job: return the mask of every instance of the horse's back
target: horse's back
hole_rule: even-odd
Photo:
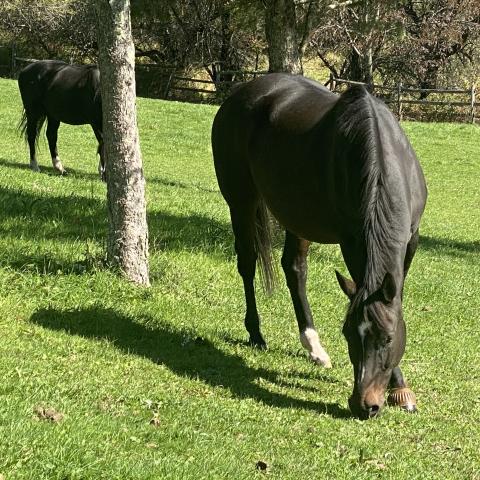
[[[69,65],[63,61],[55,60],[38,60],[40,61],[35,61],[29,64],[21,70],[18,77],[19,83],[23,83],[26,81],[37,81],[42,80],[45,76],[57,73],[61,69]]]
[[[61,61],[53,60],[36,61],[24,68],[20,74],[18,80],[23,102],[26,109],[33,105],[58,121],[70,124],[81,124],[90,123],[101,124],[101,114],[100,81],[98,67],[91,65],[71,65]]]

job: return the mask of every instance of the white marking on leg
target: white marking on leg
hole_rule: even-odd
[[[316,330],[312,328],[306,328],[305,331],[300,333],[300,341],[303,347],[309,351],[311,360],[317,364],[325,367],[326,368],[331,368],[332,366],[331,361],[329,356],[323,348],[320,343],[318,334]]]
[[[105,170],[104,165],[103,167],[102,163],[100,159],[98,166],[98,171],[100,178],[102,181],[106,181]]]
[[[60,160],[58,156],[52,158],[52,162],[54,169],[63,174],[65,171],[61,161]]]

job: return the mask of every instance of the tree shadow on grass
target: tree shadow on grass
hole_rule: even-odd
[[[162,250],[199,250],[210,254],[215,253],[230,259],[234,256],[233,241],[233,235],[230,224],[199,214],[191,214],[184,216],[174,215],[161,211],[148,212],[147,218],[149,229],[150,238],[155,239],[151,244],[151,251]]]
[[[464,242],[445,238],[425,236],[421,235],[420,237],[419,248],[440,253],[445,255],[458,256],[464,256],[465,254],[476,253],[480,253],[480,241],[468,241]]]
[[[153,176],[147,176],[147,183],[151,183],[169,187],[192,190],[196,190],[208,193],[220,194],[220,190],[218,188],[216,189],[205,187],[198,183],[187,183],[177,180],[170,180],[166,178],[159,177]]]
[[[286,395],[269,391],[256,383],[258,379],[264,379],[272,383],[279,383],[275,372],[262,368],[249,367],[239,356],[229,354],[221,350],[208,340],[181,332],[159,327],[150,329],[110,309],[91,308],[82,310],[66,311],[51,309],[42,309],[33,314],[30,321],[45,328],[56,331],[64,331],[70,334],[92,339],[107,339],[117,348],[129,354],[135,354],[167,367],[176,374],[189,379],[200,380],[214,387],[222,387],[228,389],[237,398],[250,398],[274,407],[304,409],[326,414],[335,418],[349,418],[352,414],[337,403],[325,403],[321,401],[310,401],[293,398]]]
[[[29,274],[42,275],[56,275],[60,274],[73,275],[82,275],[86,273],[93,273],[106,267],[106,260],[103,253],[92,254],[88,250],[87,243],[85,247],[75,259],[65,259],[51,252],[25,254],[21,252],[17,252],[6,260],[0,257],[0,267],[8,267],[18,272]]]
[[[66,172],[66,177],[72,176],[71,177],[83,179],[88,180],[93,180],[101,182],[99,175],[95,170],[95,173],[91,172],[87,172],[73,168],[74,167],[65,166]],[[30,167],[28,163],[21,163],[13,162],[9,160],[4,158],[0,158],[0,166],[2,166],[14,169],[25,170],[30,170]],[[39,165],[40,170],[39,174],[45,174],[49,176],[62,176],[50,165]],[[92,166],[92,171],[94,168]],[[34,172],[37,174],[39,172]]]
[[[103,243],[107,233],[107,212],[105,202],[93,197],[89,198],[73,194],[67,195],[50,195],[43,192],[35,193],[12,188],[0,187],[0,222],[12,219],[10,232],[6,227],[4,234],[31,240],[63,240],[78,241],[95,240]],[[200,250],[210,254],[214,253],[224,255],[230,258],[233,254],[233,238],[230,225],[200,214],[193,214],[182,216],[160,211],[148,212],[148,219],[150,238],[156,240],[150,245],[153,252],[158,248],[162,250]]]

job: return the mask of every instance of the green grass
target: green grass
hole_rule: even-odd
[[[215,107],[139,99],[139,124],[148,188],[152,288],[136,288],[102,268],[106,230],[105,186],[97,179],[94,136],[88,127],[60,127],[59,153],[71,175],[63,178],[53,174],[45,141],[41,141],[39,161],[43,173],[36,174],[27,169],[27,149],[14,130],[22,108],[15,82],[0,79],[0,438],[0,478],[7,479],[246,479],[257,478],[296,479],[311,478],[480,479],[480,340],[479,330],[480,255],[480,130],[468,125],[408,123],[404,126],[423,164],[430,195],[421,230],[422,240],[406,284],[405,313],[409,335],[402,369],[417,395],[420,413],[412,416],[388,407],[378,420],[362,422],[350,417],[346,404],[352,388],[352,373],[341,329],[346,300],[335,282],[334,268],[346,272],[337,246],[314,246],[310,254],[309,293],[320,334],[335,366],[328,372],[309,363],[299,344],[292,306],[283,283],[271,297],[258,296],[269,351],[259,352],[245,346],[243,291],[236,267],[227,208],[218,191],[211,158],[209,133]],[[34,411],[40,406],[53,408],[65,416],[58,423],[40,418]],[[258,460],[269,464],[266,473],[255,470]]]

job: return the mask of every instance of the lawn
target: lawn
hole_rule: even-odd
[[[0,386],[0,479],[96,479],[304,479],[384,478],[407,479],[480,479],[480,129],[470,125],[404,123],[404,127],[420,158],[429,186],[429,199],[421,227],[421,244],[406,282],[405,304],[408,338],[402,369],[418,398],[419,414],[413,415],[388,407],[380,418],[368,422],[351,418],[346,404],[354,380],[341,327],[347,301],[335,282],[334,268],[347,273],[337,246],[313,246],[310,256],[309,292],[318,330],[335,368],[325,371],[308,362],[299,342],[293,310],[283,281],[270,298],[260,293],[258,299],[268,351],[251,350],[245,343],[243,292],[236,265],[227,209],[216,184],[209,142],[211,122],[217,107],[138,99],[139,125],[147,183],[152,288],[136,288],[103,267],[106,232],[105,186],[97,178],[96,140],[88,127],[60,126],[58,151],[70,175],[61,178],[53,173],[45,140],[40,140],[40,175],[29,171],[27,150],[15,128],[22,110],[16,82],[0,79]],[[267,470],[256,469],[257,462],[264,462]]]

